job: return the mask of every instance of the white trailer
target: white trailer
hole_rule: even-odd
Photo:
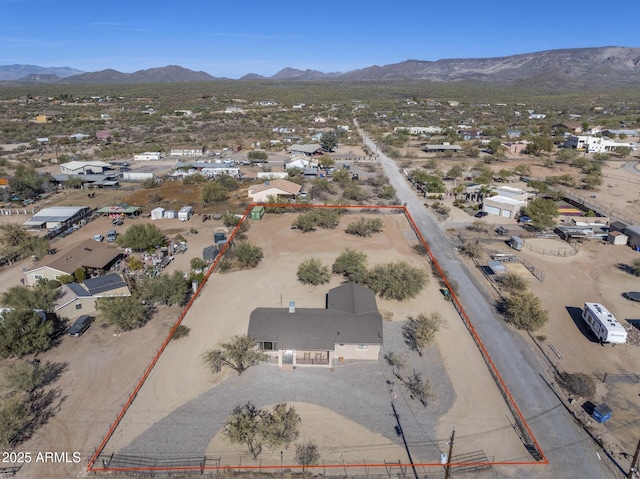
[[[178,219],[181,221],[185,221],[189,220],[192,215],[192,210],[194,209],[190,206],[184,206],[179,210],[178,215]]]
[[[627,337],[627,331],[603,305],[598,303],[585,303],[584,306],[582,317],[601,343],[605,343],[622,344],[626,343]]]

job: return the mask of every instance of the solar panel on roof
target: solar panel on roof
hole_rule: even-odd
[[[120,276],[116,274],[108,274],[110,275],[100,276],[96,277],[85,280],[84,284],[91,294],[92,295],[103,293],[103,292],[124,287],[127,285]]]

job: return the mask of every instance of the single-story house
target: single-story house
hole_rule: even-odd
[[[426,152],[444,152],[448,151],[457,152],[463,148],[459,145],[453,145],[446,143],[442,144],[424,144],[422,150]]]
[[[486,212],[486,213],[500,216],[508,218],[515,218],[522,207],[526,206],[527,202],[509,197],[500,195],[488,197],[483,198],[483,206],[482,211]]]
[[[113,136],[108,130],[97,130],[95,134],[95,138],[98,140],[106,141],[114,137]]]
[[[118,273],[112,273],[107,275],[90,278],[81,283],[75,283],[63,284],[60,289],[61,294],[56,301],[54,309],[58,317],[72,318],[82,314],[91,314],[96,312],[96,300],[100,298],[123,296],[131,296],[131,293],[124,279]]]
[[[507,138],[518,138],[522,136],[522,131],[517,129],[507,129],[506,132]]]
[[[170,149],[170,156],[203,156],[203,148],[189,147],[176,147]]]
[[[206,176],[213,177],[221,175],[236,176],[240,173],[240,168],[223,162],[186,162],[178,161],[175,166],[171,176],[187,176],[192,174],[199,173]]]
[[[100,174],[107,170],[112,169],[112,165],[108,163],[100,161],[71,161],[61,165],[61,172],[64,174]]]
[[[318,165],[310,160],[298,157],[287,163],[283,166],[286,170],[295,168],[303,170],[307,168],[317,167]]]
[[[292,154],[298,154],[306,156],[311,156],[318,155],[322,153],[322,147],[317,144],[294,144],[287,148],[288,152]]]
[[[31,219],[26,222],[22,225],[30,229],[50,229],[69,226],[80,221],[85,218],[91,215],[91,208],[87,206],[55,206],[44,208],[33,215]]]
[[[122,254],[121,250],[101,242],[94,241],[93,239],[88,239],[83,242],[63,252],[57,253],[53,260],[46,264],[25,272],[25,282],[27,286],[33,286],[41,279],[57,280],[61,275],[70,275],[80,268],[84,269],[88,275],[92,276],[101,274],[109,270],[120,258]]]
[[[133,159],[135,160],[133,161],[156,161],[161,159],[161,153],[159,152],[142,152],[144,153],[135,154]]]
[[[383,340],[382,316],[378,311],[374,292],[363,286],[353,283],[347,283],[328,291],[326,308],[296,308],[295,303],[291,302],[289,308],[257,308],[250,315],[248,335],[258,342],[258,349],[270,356],[279,366],[288,365],[316,365],[330,367],[336,363],[348,360],[377,360]]]
[[[115,173],[108,173],[106,174],[60,174],[52,176],[52,181],[66,187],[67,182],[73,179],[77,179],[81,180],[83,189],[98,188],[116,188],[120,187],[118,178]]]
[[[266,202],[271,198],[295,198],[300,192],[302,186],[285,179],[268,180],[261,184],[253,185],[248,188],[248,195],[252,200],[254,202],[261,203]]]

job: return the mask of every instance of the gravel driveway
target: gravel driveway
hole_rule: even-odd
[[[236,406],[249,401],[260,407],[282,402],[307,402],[325,407],[400,445],[403,439],[396,434],[396,423],[391,406],[392,395],[404,434],[414,460],[438,460],[441,451],[433,440],[435,427],[440,416],[445,413],[454,399],[454,393],[437,348],[431,346],[422,357],[409,351],[402,338],[400,322],[384,322],[384,349],[378,362],[364,362],[342,365],[333,369],[302,367],[287,371],[266,363],[252,368],[240,376],[232,376],[226,381],[180,407],[152,426],[119,453],[152,457],[178,457],[204,455],[209,442],[222,428],[226,418]],[[410,398],[405,388],[399,385],[383,358],[385,350],[403,354],[407,361],[406,374],[416,371],[431,382],[433,397],[427,408]]]

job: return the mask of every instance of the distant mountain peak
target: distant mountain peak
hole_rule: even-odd
[[[489,84],[547,85],[551,87],[640,85],[640,48],[605,46],[607,47],[551,50],[500,57],[443,59],[434,61],[411,59],[398,63],[380,66],[376,65],[343,73],[326,73],[311,69],[304,70],[287,67],[269,77],[251,73],[244,76],[240,80],[313,81],[333,80],[340,81],[416,81],[439,82],[479,82]],[[110,69],[84,73],[68,67],[42,67],[31,65],[0,65],[0,81],[31,83],[63,83],[70,84],[93,83],[154,83],[207,82],[221,79],[202,71],[195,71],[176,65],[140,70],[129,74]]]

